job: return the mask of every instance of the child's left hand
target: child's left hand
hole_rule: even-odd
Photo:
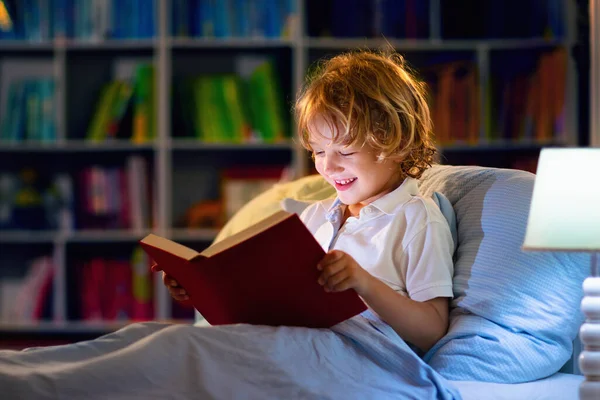
[[[339,250],[332,250],[325,255],[322,260],[318,263],[317,268],[322,272],[317,282],[323,286],[326,292],[338,292],[353,288],[359,295],[364,296],[368,291],[369,283],[373,277],[356,262],[351,256],[344,252]]]

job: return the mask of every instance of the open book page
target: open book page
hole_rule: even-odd
[[[157,248],[174,255],[185,260],[191,260],[200,255],[198,252],[190,248],[173,241],[153,234],[149,234],[141,240],[141,242],[150,246]]]
[[[291,213],[284,211],[279,211],[274,214],[241,231],[218,242],[212,245],[200,253],[203,256],[210,257],[222,251],[246,240],[293,215]]]

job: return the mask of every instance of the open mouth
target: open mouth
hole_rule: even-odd
[[[337,190],[345,190],[351,187],[353,183],[357,180],[356,176],[355,178],[346,179],[338,180],[334,180],[335,186]]]

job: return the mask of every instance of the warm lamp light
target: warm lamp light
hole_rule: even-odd
[[[556,149],[543,149],[540,155],[524,245],[527,250],[600,251],[600,149],[590,148],[558,148]]]
[[[580,338],[584,347],[579,359],[580,368],[585,377],[580,389],[580,399],[600,399],[600,276],[597,263],[597,252],[600,252],[600,148],[548,148],[542,150],[540,154],[523,249],[530,251],[574,251],[591,253],[591,276],[584,281],[584,297],[582,301],[582,309],[587,319],[580,329]]]

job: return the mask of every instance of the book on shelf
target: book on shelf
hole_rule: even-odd
[[[175,123],[180,124],[180,129],[185,132],[185,136],[194,137],[203,142],[212,143],[241,143],[252,142],[275,143],[280,142],[289,137],[289,132],[280,81],[274,60],[268,57],[239,57],[238,62],[240,70],[235,73],[219,73],[180,78],[174,85],[176,95],[172,98]]]
[[[422,69],[428,89],[429,103],[431,115],[435,127],[436,141],[443,146],[458,144],[477,144],[480,140],[479,124],[480,106],[479,85],[476,66],[472,61],[466,60],[450,61],[433,64]]]
[[[296,214],[280,211],[240,232],[214,244],[201,252],[157,235],[149,234],[140,241],[142,247],[160,268],[175,279],[189,294],[191,304],[213,325],[242,323],[277,326],[301,326],[315,328],[331,327],[366,310],[366,306],[353,289],[329,294],[318,283],[319,271],[316,266],[324,255],[324,251]]]
[[[69,319],[91,322],[138,321],[150,320],[154,318],[153,297],[153,286],[150,260],[146,253],[137,245],[130,254],[110,258],[94,256],[93,258],[76,260],[70,278],[76,285],[77,289],[70,297],[70,303]]]
[[[125,165],[115,166],[92,165],[84,168],[78,172],[76,186],[79,190],[75,205],[77,229],[128,229],[140,231],[152,226],[154,222],[152,200],[152,183],[149,179],[147,161],[141,155],[129,155],[125,161]]]
[[[490,104],[490,110],[487,123],[487,140],[503,140],[515,142],[531,142],[543,144],[565,139],[566,89],[568,54],[564,48],[556,48],[542,53],[520,58],[508,57],[496,61],[496,69],[492,72],[485,102]]]
[[[96,42],[106,39],[139,39],[150,38],[154,36],[157,17],[156,13],[155,0],[131,0],[124,2],[120,0],[69,0],[35,1],[14,0],[10,1],[0,1],[0,12],[10,23],[0,21],[0,40],[23,40],[39,42],[66,38]]]
[[[155,96],[154,69],[152,65],[145,63],[140,63],[135,67],[134,76],[128,79],[116,79],[105,83],[101,89],[97,99],[93,115],[87,128],[85,139],[90,142],[100,143],[115,139],[130,139],[133,143],[140,144],[152,141],[156,136],[156,125],[153,117],[156,113],[154,103]]]
[[[176,37],[204,37],[225,38],[240,37],[267,38],[290,37],[292,33],[294,16],[297,14],[294,1],[266,0],[236,0],[202,1],[175,0],[171,3],[171,19],[172,35]]]
[[[154,67],[150,64],[141,64],[136,68],[134,80],[133,109],[133,120],[132,141],[135,143],[144,143],[152,140],[156,138],[156,125],[153,117],[157,114],[155,100],[156,96],[155,73]]]
[[[306,29],[309,36],[315,37],[358,38],[370,37],[375,38],[393,38],[414,39],[427,38],[429,34],[430,6],[428,1],[414,0],[334,0],[325,2],[317,0],[305,0],[305,12],[308,16]],[[342,20],[339,15],[345,15]]]
[[[53,284],[56,268],[51,256],[42,256],[31,260],[25,267],[26,271],[24,275],[20,277],[4,277],[0,276],[0,322],[5,321],[23,323],[27,323],[45,320],[51,320],[55,317],[52,308]],[[7,271],[11,269],[10,261],[6,262]]]
[[[33,77],[19,79],[9,82],[6,94],[6,103],[3,110],[4,115],[0,124],[0,142],[21,143],[25,142],[52,143],[56,141],[55,110],[54,102],[55,90],[55,83],[52,77]]]

